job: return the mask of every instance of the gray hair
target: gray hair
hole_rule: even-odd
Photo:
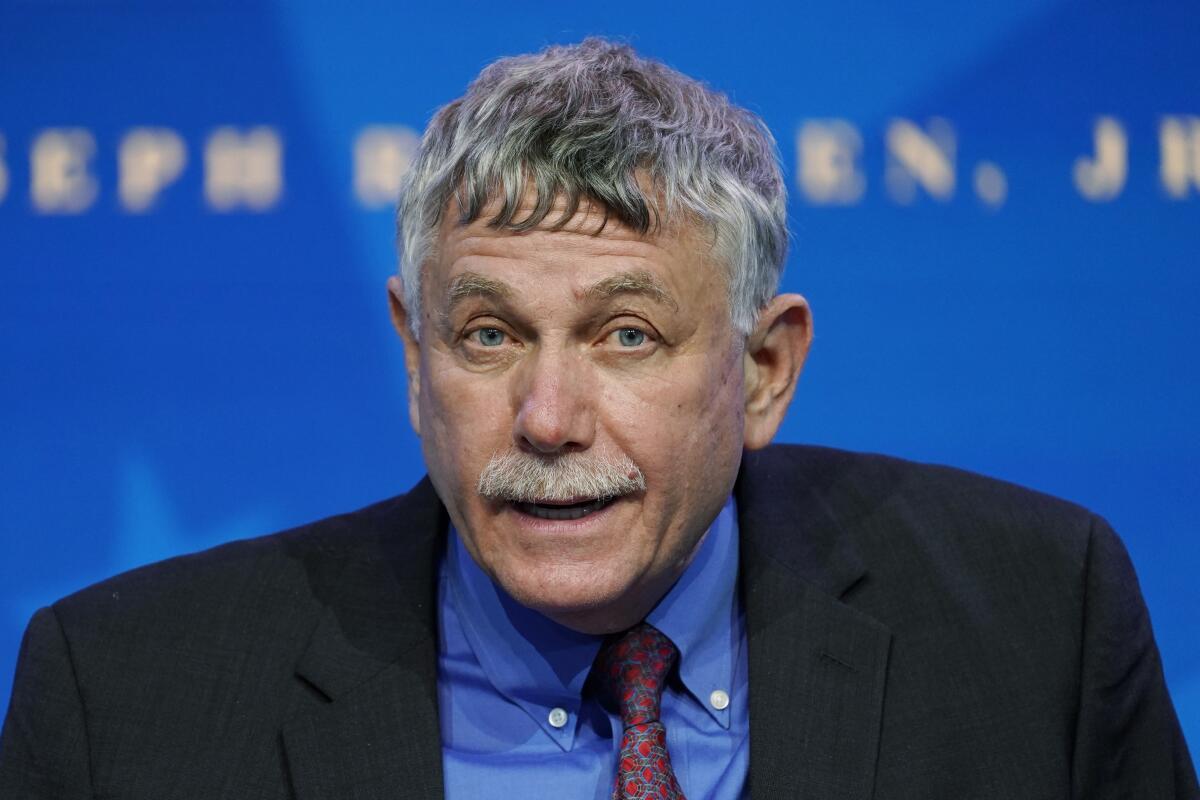
[[[398,237],[405,306],[413,335],[419,335],[421,268],[431,256],[446,204],[455,197],[461,225],[478,220],[491,201],[500,205],[487,224],[512,231],[530,230],[545,221],[556,201],[565,200],[565,209],[551,224],[558,229],[578,213],[581,202],[597,204],[604,212],[602,225],[611,217],[642,234],[656,229],[680,210],[709,228],[718,259],[727,267],[732,324],[744,334],[752,331],[760,311],[776,293],[787,251],[786,194],[773,137],[758,115],[732,104],[727,97],[658,62],[640,57],[629,46],[590,37],[577,45],[548,47],[539,53],[503,58],[485,67],[463,96],[438,110],[428,126],[401,193],[398,211]],[[532,189],[533,210],[517,219],[521,202]],[[639,183],[639,174],[649,178],[648,188]]]

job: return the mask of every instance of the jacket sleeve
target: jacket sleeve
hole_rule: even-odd
[[[1086,565],[1079,704],[1073,759],[1072,797],[1081,800],[1108,798],[1137,798],[1141,800],[1195,800],[1200,797],[1196,775],[1167,689],[1147,610],[1130,559],[1121,541],[1103,519],[1093,519]]]
[[[85,716],[69,648],[57,616],[52,608],[44,608],[35,613],[23,638],[9,707],[0,738],[0,797],[36,800],[74,800],[92,797]]]

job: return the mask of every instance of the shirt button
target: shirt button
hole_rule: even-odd
[[[729,695],[724,691],[719,689],[713,691],[710,695],[710,703],[713,708],[719,711],[727,708],[730,701]]]
[[[568,720],[568,714],[566,710],[560,707],[555,707],[549,713],[548,718],[549,724],[555,728],[561,728],[565,726]]]

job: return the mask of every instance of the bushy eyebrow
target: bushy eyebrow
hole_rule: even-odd
[[[678,304],[657,278],[648,271],[639,270],[619,273],[604,279],[586,288],[583,293],[584,297],[595,300],[606,300],[621,294],[637,294],[642,295],[678,311]]]
[[[447,291],[447,309],[451,310],[460,302],[468,297],[479,296],[497,299],[506,299],[512,296],[513,292],[509,286],[502,282],[482,275],[478,273],[468,271],[458,275],[451,281]]]
[[[603,279],[582,290],[580,297],[595,301],[604,301],[623,294],[643,295],[678,312],[679,305],[657,278],[648,271],[636,270],[618,273]],[[507,283],[470,271],[458,275],[451,281],[447,291],[447,311],[452,310],[459,303],[469,297],[482,297],[506,301],[514,295],[513,290]]]

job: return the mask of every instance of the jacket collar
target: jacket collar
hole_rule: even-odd
[[[745,456],[736,489],[741,543],[741,582],[749,645],[751,750],[749,787],[754,797],[868,798],[871,794],[878,743],[890,634],[884,626],[843,602],[867,573],[837,504],[836,475],[808,448],[770,448]],[[320,704],[285,724],[283,738],[294,790],[300,800],[332,800],[343,797],[420,798],[442,796],[442,777],[436,682],[437,671],[436,570],[449,521],[427,478],[405,496],[327,523],[323,534],[296,551],[325,610],[296,669],[297,678],[316,691]]]
[[[294,673],[315,694],[316,705],[285,723],[282,736],[293,789],[299,800],[340,800],[344,798],[426,798],[442,796],[442,773],[436,685],[437,646],[435,574],[448,522],[443,508],[427,477],[405,496],[320,524],[315,535],[293,541],[294,556],[303,563],[311,590],[325,608]]]
[[[749,649],[751,753],[748,784],[752,797],[868,798],[872,795],[891,633],[882,624],[848,605],[849,596],[868,575],[849,521],[855,519],[848,492],[838,485],[836,462],[823,450],[775,447],[745,456],[738,483],[741,532],[742,586]]]

